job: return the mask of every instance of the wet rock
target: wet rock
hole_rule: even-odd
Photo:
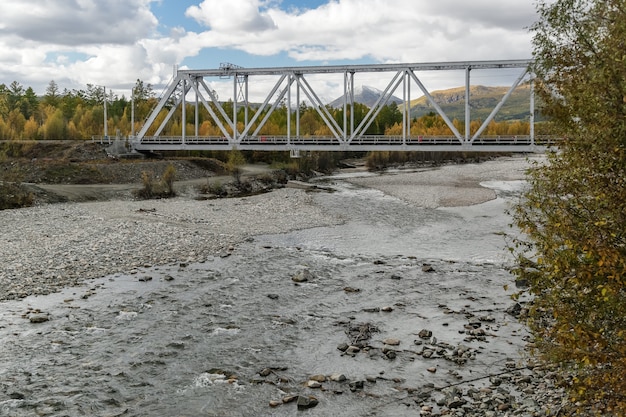
[[[265,368],[259,372],[259,375],[263,377],[266,377],[273,373],[272,369],[268,368]]]
[[[322,386],[322,384],[318,381],[313,380],[309,380],[308,382],[307,380],[306,386],[309,388],[315,389],[323,387]]]
[[[361,350],[359,347],[355,346],[350,346],[346,349],[345,353],[351,355],[353,355],[357,353]]]
[[[267,297],[273,300],[275,300],[279,298],[279,295],[277,294],[268,294]]]
[[[295,395],[289,395],[291,396],[286,396],[282,398],[282,403],[286,404],[289,403],[293,402],[297,400],[299,396]]]
[[[345,352],[349,347],[349,345],[345,343],[342,343],[337,346],[337,349],[343,352]]]
[[[390,278],[393,280],[401,280],[402,278],[402,276],[396,274],[392,274]]]
[[[314,407],[318,405],[319,402],[317,398],[313,396],[298,396],[297,402],[297,406],[299,410],[309,409]]]
[[[310,377],[309,376],[309,380],[313,381],[322,382],[326,382],[327,379],[325,375],[317,374],[319,375],[314,375]]]
[[[391,312],[393,311],[393,307],[389,306],[386,306],[380,309],[382,310],[380,311],[385,312]]]
[[[386,357],[391,360],[395,359],[397,356],[397,355],[396,351],[390,350],[388,350],[385,354]]]
[[[48,314],[42,313],[38,313],[34,314],[31,314],[29,317],[30,322],[33,323],[41,323],[49,321],[49,318]]]
[[[386,262],[382,260],[376,260],[372,263],[374,263],[374,265],[382,265],[386,264]]]
[[[147,282],[152,280],[154,278],[151,276],[142,276],[138,278],[139,283],[140,282]]]
[[[360,289],[347,286],[343,288],[343,291],[347,293],[356,293],[361,291]]]
[[[23,400],[25,399],[25,395],[19,392],[13,392],[9,394],[9,396],[10,398],[16,400]]]
[[[350,390],[353,392],[360,390],[362,390],[364,387],[364,381],[360,380],[362,381],[354,381],[349,384]]]
[[[269,402],[269,406],[274,408],[279,406],[280,405],[284,404],[283,403],[282,401],[273,400]]]
[[[506,312],[514,317],[519,317],[522,309],[521,305],[519,303],[515,303],[515,304],[507,309]]]
[[[165,275],[164,278],[165,281],[171,281],[175,279],[170,275]]]
[[[308,282],[314,278],[313,274],[307,269],[300,271],[293,276],[292,277],[292,281],[298,283]]]
[[[329,379],[334,382],[343,382],[347,380],[346,376],[343,374],[339,373],[335,373],[330,375]]]
[[[400,345],[401,341],[399,339],[393,338],[386,338],[388,339],[384,339],[383,342],[385,345],[396,346]]]
[[[430,273],[435,272],[435,269],[431,266],[433,265],[427,264],[423,264],[422,269],[423,272]]]
[[[419,337],[423,339],[429,339],[431,336],[432,338],[432,331],[426,329],[422,329],[418,334]]]
[[[524,289],[529,287],[529,281],[526,279],[516,279],[515,282],[515,286],[518,288]]]

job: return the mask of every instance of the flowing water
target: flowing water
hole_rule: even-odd
[[[503,311],[512,304],[504,236],[510,219],[503,213],[518,183],[491,182],[485,185],[500,191],[498,199],[472,207],[421,209],[377,191],[353,186],[337,177],[326,181],[336,192],[315,194],[316,201],[332,213],[342,214],[347,221],[343,225],[302,230],[280,235],[259,236],[238,246],[229,257],[213,257],[201,263],[168,265],[146,268],[133,275],[117,274],[56,294],[0,304],[0,416],[293,416],[388,416],[419,415],[419,405],[412,391],[466,381],[480,386],[480,377],[501,369],[506,361],[520,359],[525,329]],[[474,354],[464,366],[440,358],[427,360],[417,352],[423,347],[419,331],[428,328],[439,342],[467,346]],[[269,403],[292,395],[314,395],[320,404],[301,412],[293,402],[270,408]],[[369,348],[350,356],[337,348],[340,344],[353,342],[355,329],[363,329]],[[484,317],[487,337],[469,340],[466,330],[469,317]],[[346,382],[325,381],[320,389],[306,386],[310,376],[344,374]],[[42,309],[52,318],[44,323],[32,324],[24,317],[30,310]],[[396,357],[387,356],[383,341],[391,337],[401,343],[392,347]],[[296,284],[291,277],[307,269],[309,281]]]

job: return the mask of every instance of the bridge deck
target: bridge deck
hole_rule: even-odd
[[[133,148],[139,151],[180,150],[226,150],[237,149],[242,150],[287,151],[297,150],[308,151],[461,151],[484,152],[543,152],[552,142],[547,138],[534,139],[529,136],[501,136],[479,137],[472,141],[460,141],[456,136],[441,136],[433,137],[419,136],[404,138],[400,136],[363,136],[345,140],[334,137],[314,136],[297,137],[277,136],[247,136],[233,140],[226,137],[213,136],[201,137],[190,136],[186,137],[178,136],[145,136],[140,141],[133,141]]]

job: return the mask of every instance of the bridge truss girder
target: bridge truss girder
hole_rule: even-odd
[[[179,70],[136,137],[130,139],[135,150],[144,151],[190,149],[215,150],[239,149],[244,150],[289,150],[297,154],[301,150],[444,150],[457,149],[483,151],[514,149],[520,151],[539,151],[534,135],[534,99],[532,87],[529,105],[531,132],[529,137],[485,143],[478,139],[516,88],[528,77],[532,84],[531,60],[504,60],[430,63],[260,68],[243,68],[232,65],[222,65],[219,69],[199,70]],[[471,136],[470,74],[473,69],[501,70],[506,69],[519,69],[520,73],[508,91],[475,133]],[[454,71],[465,70],[465,130],[462,134],[435,100],[417,74],[424,71]],[[454,138],[445,141],[412,135],[410,109],[412,83],[415,84],[451,130]],[[390,73],[391,77],[381,95],[360,123],[355,127],[354,112],[354,89],[355,75],[365,73]],[[403,110],[402,137],[372,139],[364,134],[400,86],[402,90]],[[343,74],[343,116],[342,125],[336,121],[306,78],[318,74]],[[330,137],[314,138],[300,133],[300,105],[302,93],[305,95],[331,133]],[[186,123],[182,123],[182,133],[180,137],[162,136],[162,132],[178,108],[182,108],[182,121],[187,121],[187,99],[191,94],[193,100],[195,133],[187,134]],[[287,108],[287,136],[279,137],[258,136],[271,115],[282,104]],[[205,78],[232,79],[233,85],[231,101],[233,106],[232,116],[226,113],[213,90],[208,87]],[[278,77],[260,106],[255,106],[254,113],[250,119],[249,83],[260,78]],[[223,136],[219,137],[199,137],[199,106],[204,107]],[[166,116],[157,127],[157,117],[165,108],[170,108]],[[244,109],[242,121],[238,115],[242,105]],[[295,126],[292,126],[292,114],[295,113]],[[147,135],[151,128],[155,133]]]

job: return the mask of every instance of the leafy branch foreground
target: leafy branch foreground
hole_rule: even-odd
[[[624,52],[626,35],[626,7],[623,0],[541,0],[538,6],[540,20],[533,26],[535,51],[535,73],[537,77],[537,92],[545,106],[543,113],[549,116],[556,130],[566,138],[557,153],[549,154],[546,164],[534,166],[529,172],[529,188],[514,214],[515,223],[526,236],[517,243],[518,265],[514,272],[529,283],[535,301],[528,317],[538,351],[545,359],[558,363],[564,374],[570,375],[569,390],[572,412],[581,415],[626,416],[626,234],[626,69]]]

